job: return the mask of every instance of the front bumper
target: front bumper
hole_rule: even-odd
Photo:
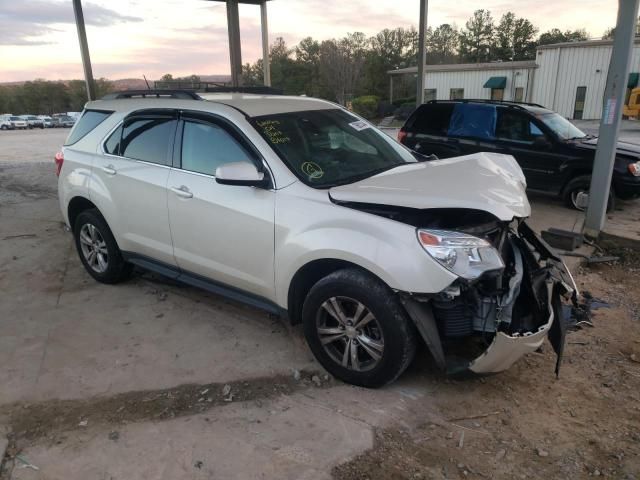
[[[508,369],[518,360],[525,355],[539,349],[548,336],[554,321],[562,321],[559,319],[555,319],[551,301],[548,301],[548,322],[540,327],[536,332],[531,332],[520,335],[508,335],[503,332],[497,332],[493,341],[484,353],[471,362],[468,368],[472,373],[482,374],[497,373]],[[548,298],[551,299],[553,291],[553,282],[547,282]]]
[[[562,298],[569,299],[576,307],[578,291],[572,276],[563,262],[539,236],[535,234],[525,222],[521,222],[517,233],[520,250],[527,249],[528,263],[524,270],[527,287],[520,289],[518,295],[526,298],[537,321],[529,328],[519,328],[515,330],[496,329],[491,340],[481,353],[475,350],[475,356],[470,349],[465,356],[466,360],[461,363],[459,355],[449,355],[445,347],[447,343],[442,327],[442,317],[437,320],[430,301],[408,295],[401,296],[401,300],[424,340],[436,363],[443,371],[456,374],[464,373],[487,374],[500,372],[509,368],[521,357],[540,348],[547,337],[557,355],[556,374],[558,373],[564,348],[566,329],[562,309]]]

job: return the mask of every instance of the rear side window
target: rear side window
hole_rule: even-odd
[[[185,120],[182,143],[182,169],[210,175],[215,175],[216,168],[226,163],[237,162],[245,162],[252,163],[251,157],[241,145],[226,130],[219,126],[211,123],[203,123]]]
[[[67,139],[65,143],[66,146],[74,144],[84,137],[101,123],[113,113],[111,112],[92,110],[85,110]]]
[[[409,128],[412,132],[429,135],[446,135],[449,127],[450,121],[454,106],[454,104],[440,103],[442,104],[428,104],[421,107],[415,112],[414,117],[409,123]]]
[[[140,160],[163,165],[170,165],[169,149],[173,140],[176,124],[176,120],[169,117],[145,117],[130,119],[125,123],[119,150],[121,156],[133,159]]]
[[[484,139],[495,139],[496,123],[497,115],[496,106],[492,105],[472,104],[460,103],[455,105],[449,128],[448,135],[454,137],[464,137]]]

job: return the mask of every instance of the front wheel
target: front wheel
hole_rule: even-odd
[[[578,200],[581,193],[587,194],[588,196],[591,183],[591,176],[587,175],[583,175],[574,178],[569,181],[563,192],[563,200],[568,207],[583,211],[587,209],[579,205]],[[607,212],[612,211],[615,207],[615,196],[612,187],[609,193],[609,197],[607,207]]]
[[[415,354],[417,342],[415,328],[392,291],[382,282],[371,274],[354,268],[336,271],[319,281],[310,291],[304,303],[302,316],[305,337],[317,360],[334,376],[348,383],[366,387],[378,387],[391,382],[401,375],[411,362]]]

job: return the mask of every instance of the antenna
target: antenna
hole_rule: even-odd
[[[148,90],[151,90],[149,83],[147,80],[145,75],[143,75],[144,80],[146,84]]]

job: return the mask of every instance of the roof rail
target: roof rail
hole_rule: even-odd
[[[128,90],[110,93],[100,98],[103,100],[123,99],[140,98],[166,98],[177,99],[202,100],[202,98],[196,93],[192,91],[182,90],[158,89],[150,89],[148,90]]]
[[[266,86],[218,86],[214,87],[206,87],[204,92],[211,93],[242,93],[270,95],[282,95],[283,91],[282,89]]]
[[[526,102],[521,102],[501,100],[481,99],[457,99],[453,100],[431,100],[426,103],[454,102],[467,103],[478,103],[499,104],[503,104],[507,106],[523,108],[522,105],[543,108],[547,108],[539,104]]]

